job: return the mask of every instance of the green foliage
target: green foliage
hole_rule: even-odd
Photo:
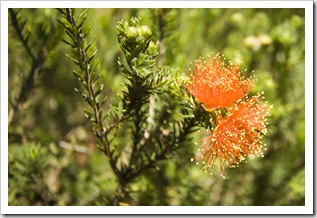
[[[15,58],[11,57],[12,62],[10,62],[11,69],[16,70],[21,70],[20,75],[20,80],[23,80],[19,90],[15,90],[15,92],[11,93],[9,97],[10,101],[10,109],[8,121],[10,125],[14,120],[15,113],[20,110],[20,109],[27,100],[29,94],[36,84],[36,77],[40,76],[46,69],[45,60],[51,55],[51,51],[57,44],[62,31],[56,27],[54,14],[46,10],[47,13],[40,12],[39,14],[48,18],[47,23],[38,22],[35,16],[31,14],[31,19],[37,24],[35,25],[30,24],[21,14],[21,9],[9,9],[11,27],[15,32],[13,35],[19,40],[13,41],[9,39],[10,44],[14,46],[9,48],[10,49],[16,46],[20,46],[24,49],[22,58],[28,60],[27,66],[26,63]],[[54,35],[50,33],[54,31]],[[39,35],[42,37],[37,37]]]
[[[9,9],[9,106],[9,205],[305,205],[304,157],[305,148],[304,95],[304,9],[92,9],[88,10],[74,9]],[[251,160],[237,169],[229,169],[225,180],[219,177],[205,174],[190,161],[198,147],[194,142],[202,136],[197,130],[211,129],[210,116],[189,94],[184,86],[188,69],[193,61],[212,52],[223,53],[228,60],[242,62],[242,68],[253,74],[257,81],[252,92],[265,92],[266,100],[274,105],[269,118],[268,133],[264,140],[267,145],[264,158]]]
[[[11,146],[9,152],[9,181],[10,179],[9,188],[10,191],[9,196],[9,201],[15,205],[25,204],[26,205],[47,205],[54,204],[54,200],[51,195],[45,183],[43,172],[47,170],[48,166],[47,157],[48,152],[46,148],[40,145],[31,143],[32,144],[26,144],[22,146]]]
[[[91,54],[86,54],[91,43],[86,47],[84,41],[87,34],[81,34],[83,22],[87,15],[85,11],[75,18],[71,9],[59,10],[66,21],[60,21],[64,27],[67,35],[71,38],[72,42],[62,40],[76,50],[78,58],[67,55],[73,62],[81,68],[81,73],[73,72],[86,90],[85,94],[76,89],[76,91],[81,93],[84,99],[90,106],[92,110],[84,110],[87,118],[93,123],[94,132],[102,145],[98,146],[105,154],[118,181],[118,186],[116,195],[112,201],[113,205],[124,204],[129,195],[128,185],[146,169],[156,167],[156,162],[170,157],[171,153],[178,148],[180,142],[184,140],[196,123],[192,117],[187,121],[175,121],[173,114],[178,105],[168,99],[179,96],[177,86],[171,84],[177,82],[177,70],[171,70],[167,67],[155,68],[155,59],[158,55],[159,44],[151,41],[152,33],[151,29],[146,25],[142,25],[139,18],[131,18],[130,22],[120,21],[117,26],[119,44],[124,54],[126,65],[119,58],[118,62],[123,74],[128,81],[122,97],[122,103],[117,106],[110,104],[109,113],[103,118],[101,109],[104,102],[99,104],[97,98],[102,90],[102,85],[95,91],[93,87],[100,77],[94,79],[95,73],[90,71],[90,63],[97,49],[93,48]],[[131,132],[127,133],[122,131],[118,126],[120,124],[130,128]],[[118,140],[120,134],[128,140],[123,142]],[[160,104],[164,100],[169,103]]]

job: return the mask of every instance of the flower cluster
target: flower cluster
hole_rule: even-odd
[[[202,146],[198,149],[201,153],[191,160],[203,163],[202,167],[206,172],[215,170],[217,162],[219,163],[220,175],[224,176],[224,172],[225,166],[234,167],[247,158],[254,158],[254,156],[263,156],[262,149],[263,146],[261,140],[266,133],[267,117],[272,106],[268,106],[266,102],[263,102],[263,93],[261,93],[249,98],[248,96],[254,85],[254,81],[252,77],[246,78],[240,75],[240,64],[226,66],[223,59],[218,54],[213,60],[205,61],[202,58],[195,62],[194,72],[190,71],[190,78],[186,85],[190,93],[195,97],[196,101],[201,103],[205,110],[213,114],[214,122],[211,120],[214,127],[211,131],[206,132],[207,136],[200,140]]]
[[[223,60],[218,55],[212,60],[212,64],[210,59],[208,62],[201,59],[195,62],[194,72],[190,72],[190,80],[187,85],[187,88],[190,92],[195,97],[197,101],[202,102],[203,106],[206,110],[211,111],[219,108],[223,108],[230,107],[232,103],[237,101],[241,99],[251,92],[252,87],[253,89],[254,82],[252,78],[245,78],[240,75],[240,65],[236,64],[236,65],[231,64],[228,66],[226,66]]]

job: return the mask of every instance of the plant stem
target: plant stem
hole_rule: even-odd
[[[80,68],[84,73],[84,79],[87,85],[87,90],[89,98],[93,100],[96,103],[92,107],[93,112],[94,116],[94,123],[96,123],[99,129],[94,129],[97,133],[98,138],[104,148],[103,150],[109,162],[111,167],[117,178],[119,183],[118,190],[120,191],[123,184],[123,180],[120,172],[116,165],[116,162],[111,153],[110,148],[110,143],[107,134],[106,129],[102,121],[99,116],[100,111],[101,109],[97,101],[95,92],[93,88],[93,82],[91,78],[90,66],[85,50],[84,51],[82,40],[83,42],[82,33],[78,27],[75,19],[73,15],[72,9],[66,9],[66,15],[68,20],[71,24],[73,28],[75,37],[75,44],[76,48],[81,60]]]

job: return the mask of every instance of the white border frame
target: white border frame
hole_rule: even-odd
[[[1,109],[1,196],[1,214],[313,214],[313,118],[313,83],[313,1],[208,1],[113,1],[81,1],[77,2],[65,1],[1,1]],[[8,109],[8,8],[65,8],[69,7],[82,8],[178,8],[305,8],[305,119],[305,206],[250,206],[246,207],[234,206],[148,206],[132,206],[128,207],[106,206],[44,206],[8,206],[8,116],[7,118]]]

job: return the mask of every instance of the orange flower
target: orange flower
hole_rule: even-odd
[[[264,97],[259,94],[257,95],[245,100],[237,102],[232,108],[229,108],[227,116],[223,118],[219,112],[216,118],[216,126],[212,131],[208,132],[208,136],[202,139],[202,144],[199,151],[203,152],[195,158],[192,158],[192,161],[197,160],[201,160],[203,165],[202,167],[207,173],[207,170],[214,170],[217,161],[219,162],[220,168],[220,175],[224,175],[224,166],[234,167],[247,158],[254,158],[254,155],[263,156],[262,149],[263,146],[261,140],[263,136],[267,132],[266,128],[267,122],[266,116],[269,116],[269,109],[273,106],[269,106],[261,101]]]
[[[187,83],[186,86],[190,93],[195,97],[197,101],[202,102],[205,109],[209,111],[214,110],[219,108],[223,108],[230,107],[233,103],[246,96],[250,92],[253,87],[254,81],[250,78],[245,79],[245,78],[241,76],[239,64],[226,66],[224,62],[219,55],[214,56],[213,63],[207,62],[200,58],[199,60],[195,61],[194,72],[190,69],[190,79]]]

